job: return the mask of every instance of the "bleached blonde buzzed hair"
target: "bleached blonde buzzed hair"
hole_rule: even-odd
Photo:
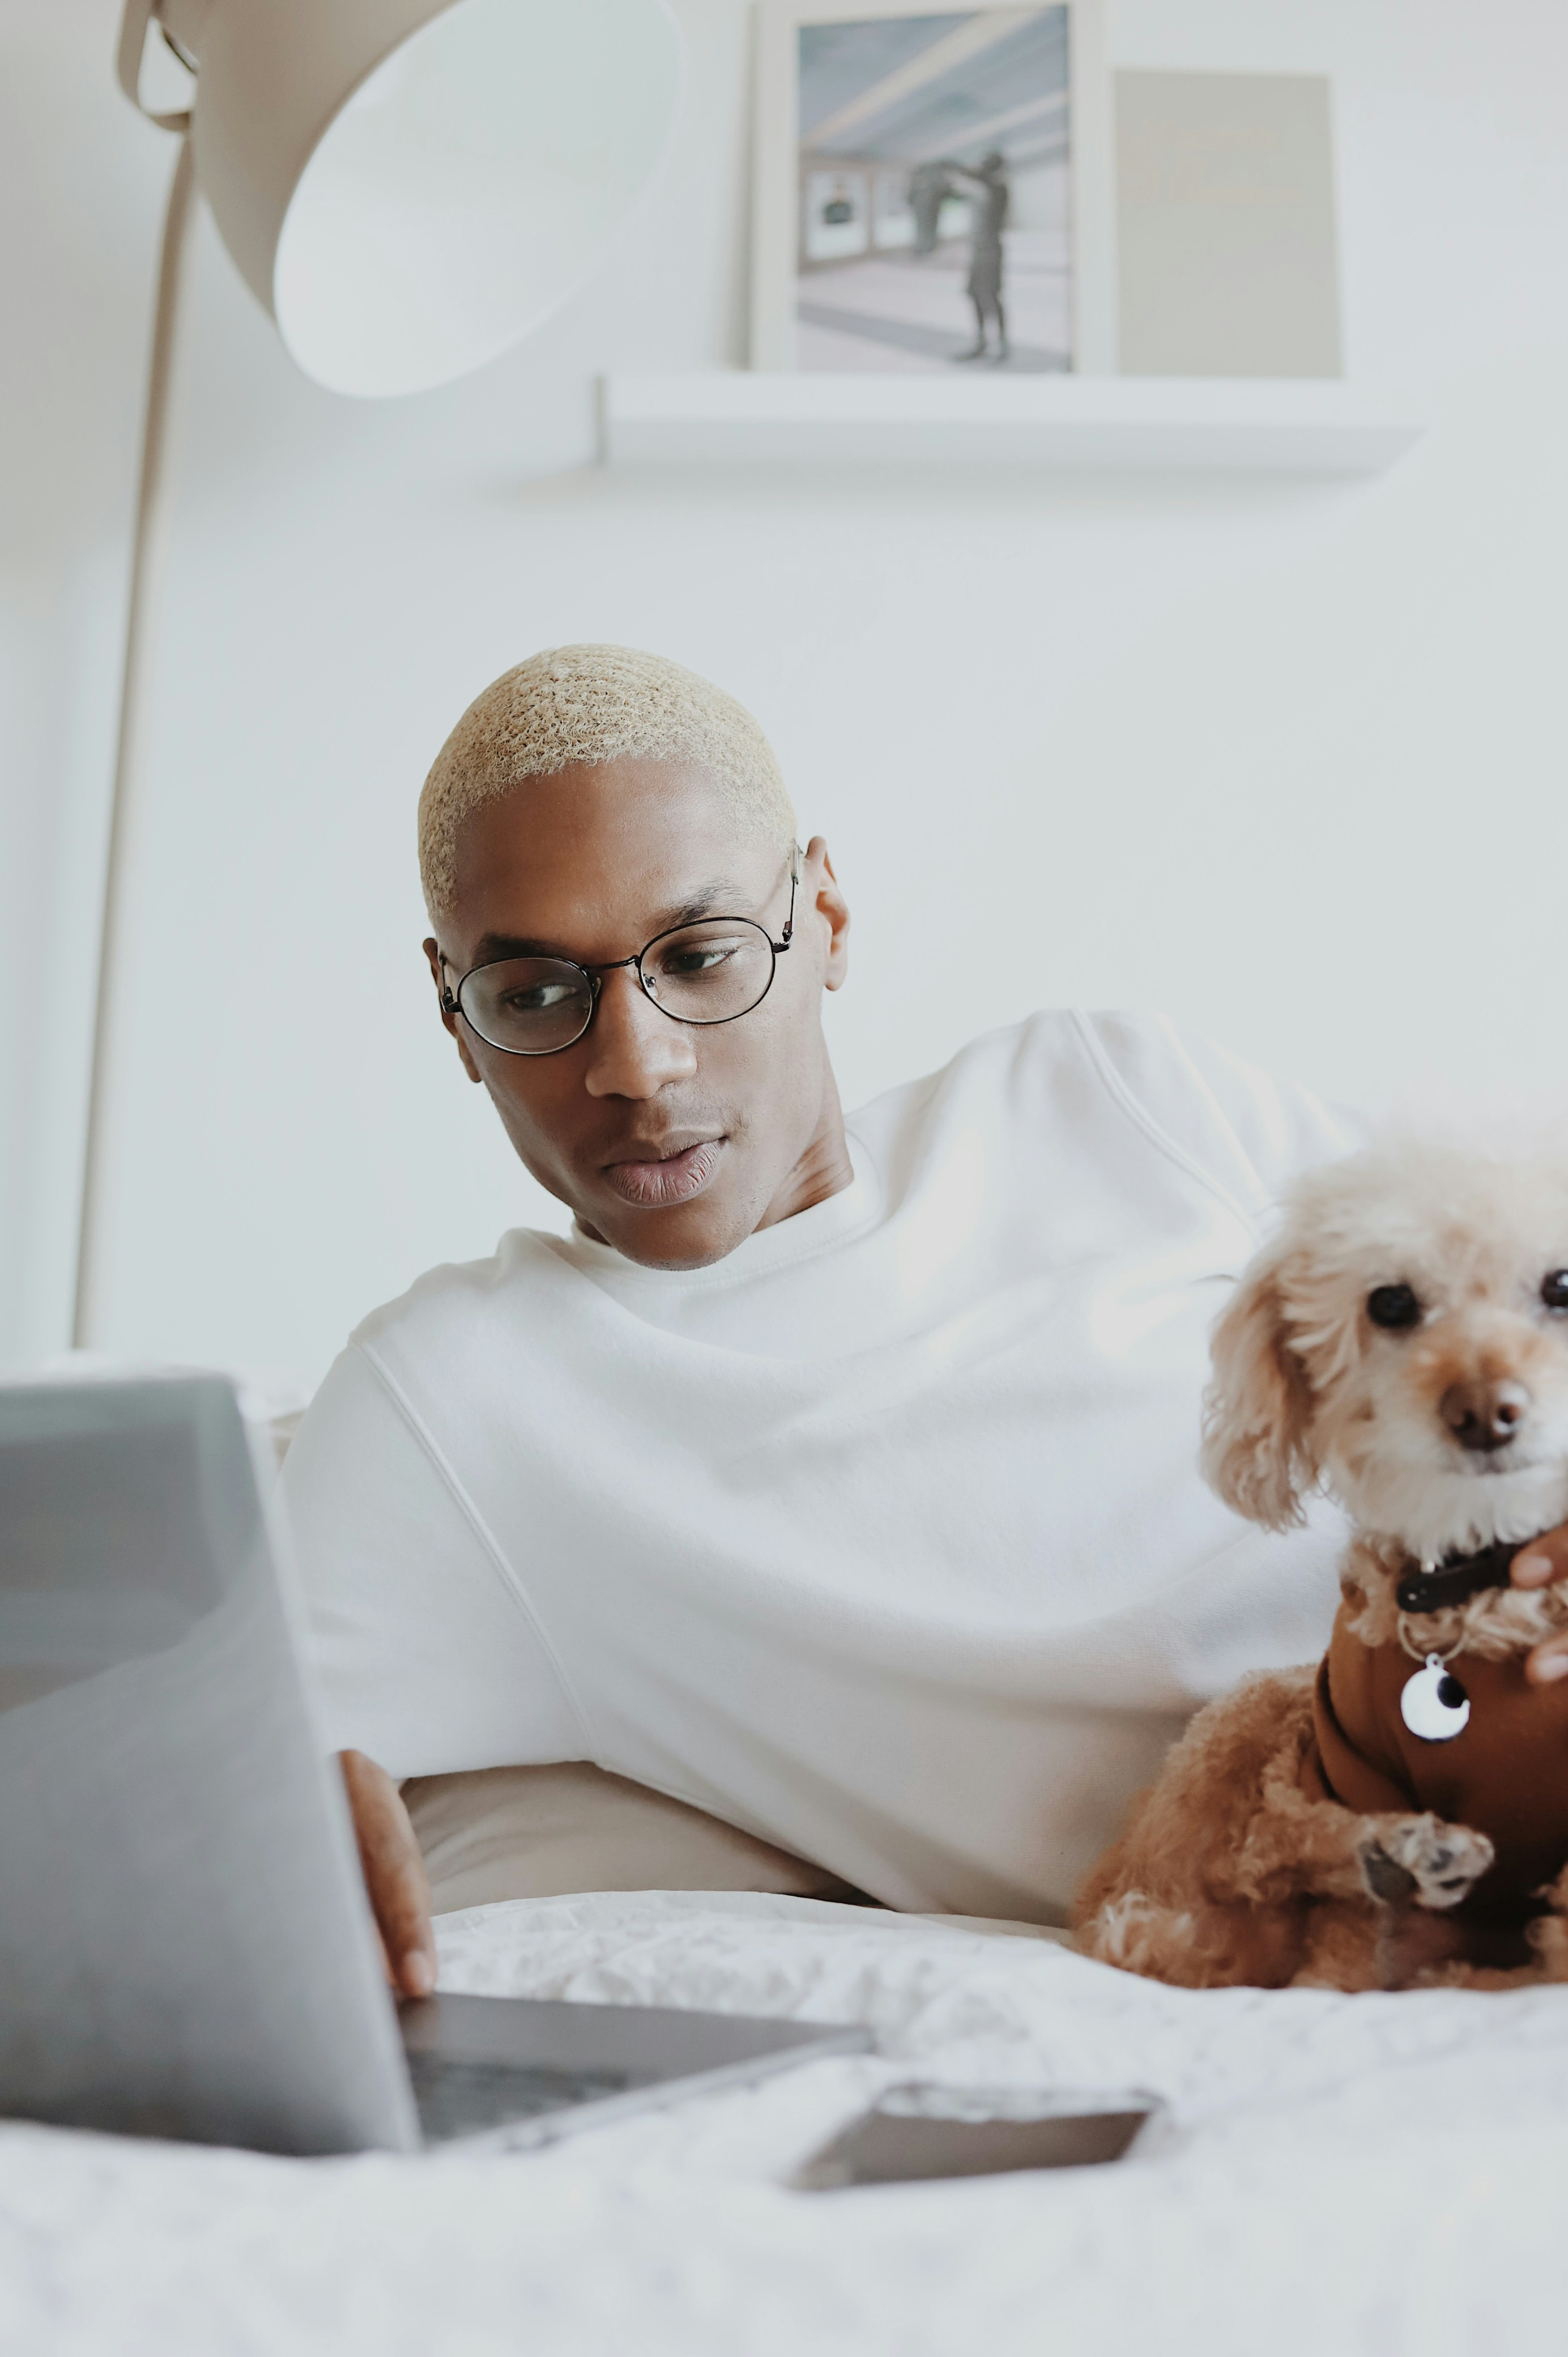
[[[433,920],[453,909],[456,888],[456,841],[462,823],[476,808],[510,793],[525,781],[576,765],[598,765],[619,758],[673,762],[698,768],[715,781],[742,827],[765,833],[787,851],[796,840],[796,817],[778,763],[758,724],[738,702],[697,674],[660,656],[616,645],[576,645],[542,651],[499,677],[467,708],[433,764],[421,793],[418,814],[419,859],[425,902]]]

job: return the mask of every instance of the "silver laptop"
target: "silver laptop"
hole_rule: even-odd
[[[280,1540],[231,1385],[202,1377],[0,1386],[0,2115],[296,2153],[416,2147],[424,2141],[507,2129],[507,2141],[541,2140],[622,2114],[871,2042],[864,2029],[663,2009],[440,1995],[397,2009],[386,1984],[336,1764],[325,1754],[303,1671]]]

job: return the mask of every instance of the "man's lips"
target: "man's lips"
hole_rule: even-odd
[[[697,1140],[662,1151],[633,1149],[639,1158],[618,1159],[605,1165],[604,1175],[610,1188],[628,1203],[639,1208],[660,1208],[689,1200],[707,1187],[718,1166],[725,1141],[721,1137]]]

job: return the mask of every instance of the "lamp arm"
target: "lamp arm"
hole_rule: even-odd
[[[179,364],[180,310],[196,218],[194,171],[189,139],[183,137],[167,201],[160,256],[134,535],[120,709],[106,858],[83,1166],[72,1329],[73,1346],[86,1349],[96,1332],[102,1284],[102,1205],[106,1139],[112,1128],[112,1094],[124,1059],[124,931],[126,883],[141,821],[153,623],[168,535],[172,498],[169,444]],[[140,8],[145,20],[145,0],[131,0],[126,23]]]
[[[122,22],[116,56],[116,76],[124,94],[150,121],[161,128],[188,133],[191,118],[190,112],[159,113],[146,107],[140,97],[140,78],[147,32],[154,19],[156,0],[128,0]],[[190,61],[171,39],[169,45],[188,66]]]

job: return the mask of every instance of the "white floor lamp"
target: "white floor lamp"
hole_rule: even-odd
[[[181,136],[161,252],[138,496],[100,949],[73,1319],[77,1348],[99,1339],[103,1296],[107,1157],[124,1073],[126,893],[141,824],[152,634],[169,509],[169,462],[182,293],[199,187],[230,253],[304,372],[339,393],[378,397],[428,389],[467,372],[519,340],[571,296],[596,266],[656,175],[674,124],[681,82],[681,42],[665,0],[127,0],[117,61],[121,87],[151,121]],[[140,98],[144,47],[155,25],[196,78],[189,113],[156,113]]]

